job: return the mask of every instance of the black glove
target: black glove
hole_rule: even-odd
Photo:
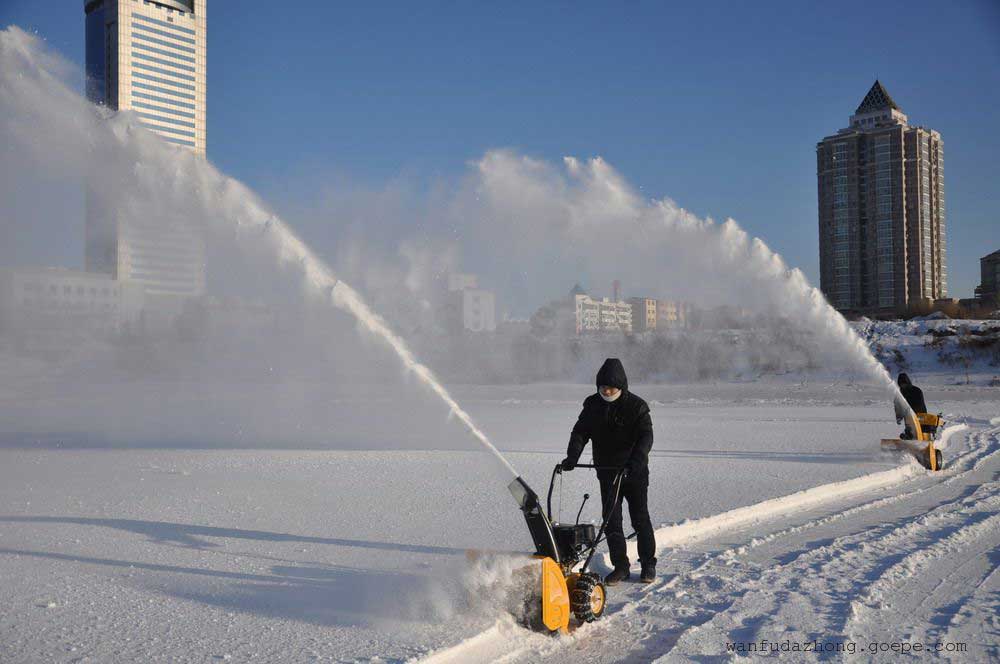
[[[575,468],[576,464],[576,460],[571,459],[570,457],[566,457],[560,464],[562,470],[567,471],[571,471]]]
[[[624,464],[622,471],[622,478],[626,479],[635,472],[634,462],[631,459]]]

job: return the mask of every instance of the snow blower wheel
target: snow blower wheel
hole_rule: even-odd
[[[592,622],[603,615],[606,604],[606,587],[598,575],[590,572],[577,576],[570,592],[571,606],[574,616],[581,622]]]

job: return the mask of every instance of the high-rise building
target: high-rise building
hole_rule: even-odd
[[[206,148],[206,41],[207,21],[205,0],[86,0],[86,92],[90,101],[118,111],[132,111],[139,124],[179,147],[204,156]],[[115,202],[114,191],[88,192],[86,235],[86,270],[107,273],[118,279],[139,282],[150,295],[201,295],[205,288],[205,250],[203,237],[180,220],[149,214],[127,216]],[[97,187],[108,188],[107,184],[92,184]]]
[[[989,306],[1000,305],[1000,249],[980,258],[981,276],[981,283],[975,290],[975,299],[983,306]]]
[[[834,308],[847,312],[897,312],[925,305],[947,295],[943,142],[938,132],[909,124],[906,116],[879,81],[875,82],[851,117],[849,126],[817,143],[817,162],[821,289]]]

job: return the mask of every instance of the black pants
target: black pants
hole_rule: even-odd
[[[641,563],[656,563],[656,549],[654,533],[648,509],[647,491],[648,487],[648,477],[623,480],[618,501],[608,520],[605,531],[612,564],[616,568],[627,568],[631,566],[627,554],[626,541],[622,525],[622,502],[627,502],[632,526],[637,534],[639,559]],[[613,499],[614,493],[614,485],[613,478],[600,478],[603,509],[607,509]]]

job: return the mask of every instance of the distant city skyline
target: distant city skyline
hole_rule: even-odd
[[[979,281],[979,258],[1000,247],[1000,206],[994,157],[1000,146],[994,129],[1000,101],[1000,8],[993,2],[848,4],[836,9],[790,2],[756,6],[737,3],[700,7],[550,5],[515,8],[410,6],[341,8],[322,2],[295,11],[310,18],[286,30],[288,9],[266,2],[213,4],[213,35],[207,47],[214,65],[207,75],[214,94],[206,118],[213,135],[210,159],[261,193],[321,253],[332,255],[323,219],[298,217],[301,210],[320,206],[330,182],[378,190],[406,180],[425,186],[461,175],[467,163],[493,147],[509,147],[554,161],[565,155],[601,155],[649,197],[669,197],[701,216],[733,217],[819,284],[814,141],[842,124],[843,109],[857,103],[858,92],[878,77],[919,124],[939,130],[948,144],[948,296],[970,298]],[[34,31],[83,71],[85,51],[79,4],[9,0],[0,10],[0,24],[14,23]],[[37,260],[50,264],[79,264],[78,253],[61,242]]]

